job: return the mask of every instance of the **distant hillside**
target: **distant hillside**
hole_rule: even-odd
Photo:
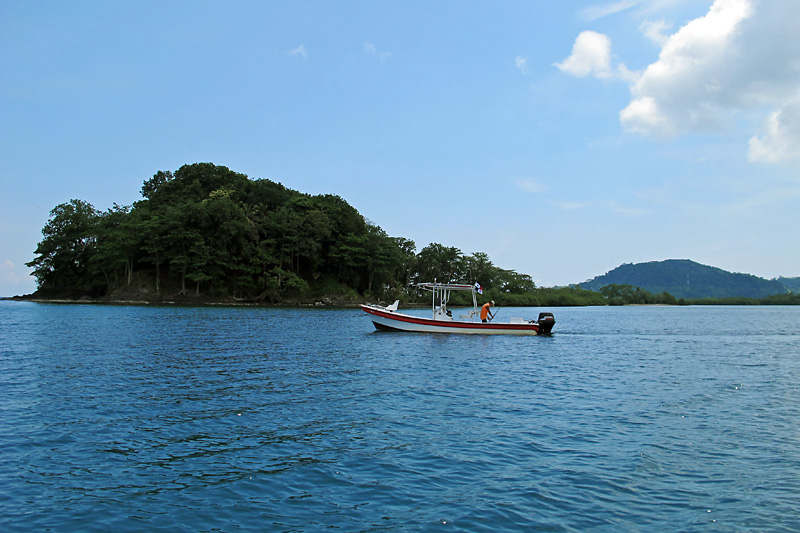
[[[779,277],[775,280],[783,285],[793,293],[800,294],[800,277],[789,278],[785,277]]]
[[[617,284],[625,284],[640,287],[654,294],[667,292],[676,297],[691,299],[739,297],[759,298],[776,294],[785,294],[790,290],[778,280],[768,280],[749,274],[733,273],[714,267],[703,265],[690,260],[673,260],[631,264],[624,264],[603,275],[599,276],[580,284],[581,288],[595,291],[606,285]]]

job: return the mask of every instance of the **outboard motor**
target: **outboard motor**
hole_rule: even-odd
[[[539,314],[537,322],[539,326],[539,335],[550,335],[551,331],[555,324],[555,320],[553,314],[548,312],[541,312]]]

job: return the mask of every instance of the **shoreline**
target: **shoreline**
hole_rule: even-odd
[[[107,305],[170,306],[207,306],[230,307],[349,307],[356,308],[366,302],[330,301],[317,300],[313,302],[303,301],[263,302],[238,301],[234,300],[194,299],[161,299],[157,300],[141,299],[122,299],[88,298],[73,299],[65,298],[41,298],[22,296],[14,296],[12,297],[0,297],[0,300],[9,301],[49,304]]]
[[[0,301],[29,302],[47,304],[111,305],[164,306],[198,306],[221,307],[273,307],[358,308],[363,304],[370,304],[387,305],[392,302],[375,301],[330,295],[299,299],[288,299],[277,302],[248,300],[241,300],[230,297],[218,298],[207,296],[191,296],[177,295],[170,297],[149,298],[144,296],[131,295],[127,297],[92,297],[88,295],[82,295],[78,297],[59,296],[46,296],[31,294],[0,297]],[[431,303],[407,302],[403,307],[410,308],[422,308],[429,307]]]

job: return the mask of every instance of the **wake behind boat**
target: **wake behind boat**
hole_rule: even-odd
[[[478,287],[470,285],[437,283],[418,283],[417,288],[432,292],[432,318],[423,318],[397,312],[399,300],[387,307],[367,304],[361,305],[362,310],[369,315],[377,330],[434,333],[487,334],[538,335],[549,335],[555,323],[552,313],[541,312],[537,320],[527,320],[520,318],[511,318],[509,322],[480,322],[477,301]],[[473,306],[466,315],[460,315],[458,319],[454,319],[447,305],[452,291],[472,291]]]

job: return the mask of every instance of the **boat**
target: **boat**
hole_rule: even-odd
[[[361,309],[369,316],[378,331],[393,331],[431,333],[479,334],[536,335],[549,335],[556,322],[551,312],[540,312],[537,320],[526,320],[522,318],[510,318],[508,322],[489,321],[484,323],[479,319],[480,310],[477,303],[477,295],[483,292],[478,284],[473,285],[432,282],[434,283],[417,283],[415,287],[432,293],[432,318],[427,318],[409,315],[398,311],[399,300],[388,306],[369,304],[362,304]],[[459,315],[458,319],[454,318],[451,310],[446,307],[453,291],[472,291],[473,307],[465,314]]]

